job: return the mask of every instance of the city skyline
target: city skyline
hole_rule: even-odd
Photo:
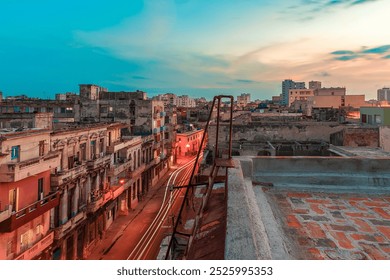
[[[348,94],[366,94],[366,100],[376,98],[377,89],[389,85],[390,63],[390,45],[385,39],[390,32],[386,27],[386,12],[390,6],[385,0],[355,0],[333,1],[328,0],[276,1],[242,1],[238,2],[175,0],[141,1],[116,1],[114,5],[108,5],[101,1],[58,1],[38,0],[36,1],[2,1],[0,22],[3,27],[0,33],[0,59],[3,65],[0,71],[0,89],[6,96],[24,94],[34,97],[47,98],[61,92],[77,92],[78,84],[85,83],[97,84],[112,90],[144,90],[151,96],[168,92],[172,92],[178,95],[188,94],[194,98],[204,96],[209,99],[213,95],[223,93],[238,95],[245,92],[251,93],[253,99],[268,99],[281,93],[281,82],[285,79],[308,82],[312,80],[321,80],[324,87],[345,86]]]

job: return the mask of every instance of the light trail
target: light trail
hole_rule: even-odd
[[[169,188],[173,185],[184,185],[188,184],[189,177],[192,169],[190,168],[194,163],[196,158],[195,157],[179,168],[174,171],[170,176],[166,185],[163,200],[160,208],[157,214],[152,222],[135,247],[132,251],[127,258],[127,260],[133,259],[145,259],[151,248],[151,242],[155,241],[155,237],[159,232],[163,223],[164,223],[167,216],[170,211],[173,204],[182,192],[182,189],[176,189],[172,190]],[[167,203],[167,200],[168,190],[170,193],[170,197]],[[184,174],[179,177],[179,173],[180,174],[184,172]],[[180,181],[176,182],[178,180],[178,176]]]

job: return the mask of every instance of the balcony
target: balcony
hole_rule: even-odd
[[[84,212],[80,212],[65,223],[62,225],[56,228],[54,232],[54,237],[57,241],[58,240],[60,239],[70,231],[78,226],[80,223],[86,219],[86,213]]]
[[[140,136],[134,136],[130,139],[122,140],[114,142],[109,146],[108,147],[107,152],[110,153],[114,153],[118,151],[127,147],[130,147],[139,144],[141,144],[142,141]]]
[[[59,205],[60,194],[57,192],[47,196],[43,199],[36,202],[22,209],[17,212],[12,213],[8,218],[0,223],[0,232],[11,232],[25,224],[42,215],[51,209]]]
[[[134,178],[141,174],[145,169],[146,165],[145,164],[141,164],[138,168],[135,169],[131,168],[132,169],[128,172],[128,176],[131,178]]]
[[[16,163],[3,164],[0,168],[0,182],[15,182],[51,169],[58,167],[60,164],[60,156],[59,152],[54,152],[46,155],[45,156],[23,161]]]
[[[52,232],[38,242],[33,246],[25,251],[17,257],[16,256],[15,260],[30,260],[34,258],[34,257],[38,255],[42,252],[52,244],[54,239],[54,233]]]
[[[93,213],[100,209],[105,203],[112,199],[112,194],[111,190],[107,190],[104,194],[102,190],[96,190],[95,192],[91,193],[91,201],[87,206],[87,212],[89,213]]]
[[[142,137],[142,143],[145,144],[149,142],[153,142],[154,140],[154,136],[152,135],[147,135],[149,136]]]
[[[111,155],[104,155],[103,153],[98,156],[100,157],[90,160],[87,161],[87,165],[88,169],[95,169],[111,163]]]
[[[114,177],[112,176],[117,176],[121,173],[127,170],[133,166],[133,161],[130,160],[126,161],[126,159],[122,159],[123,161],[122,163],[121,159],[118,159],[116,164],[110,168],[108,172],[108,176]]]
[[[54,174],[51,174],[51,186],[56,187],[57,187],[81,175],[86,174],[87,170],[85,165],[79,165],[75,167],[74,168],[62,171],[60,171]]]
[[[2,211],[0,211],[0,223],[5,220],[9,218],[11,216],[12,212],[12,206],[10,205],[6,205],[6,209]]]

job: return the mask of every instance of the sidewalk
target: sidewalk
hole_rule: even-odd
[[[141,213],[149,201],[153,199],[156,194],[169,176],[172,171],[176,169],[176,166],[172,166],[165,175],[161,177],[156,186],[152,187],[143,199],[138,204],[135,210],[129,210],[128,215],[118,216],[104,234],[103,239],[101,239],[93,249],[86,259],[89,260],[100,260],[112,247],[115,243],[122,235],[127,226]]]

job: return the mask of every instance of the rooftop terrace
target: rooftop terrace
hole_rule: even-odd
[[[236,157],[235,168],[229,169],[229,188],[227,208],[227,222],[225,252],[225,259],[390,259],[390,196],[388,167],[390,158],[336,157]]]

